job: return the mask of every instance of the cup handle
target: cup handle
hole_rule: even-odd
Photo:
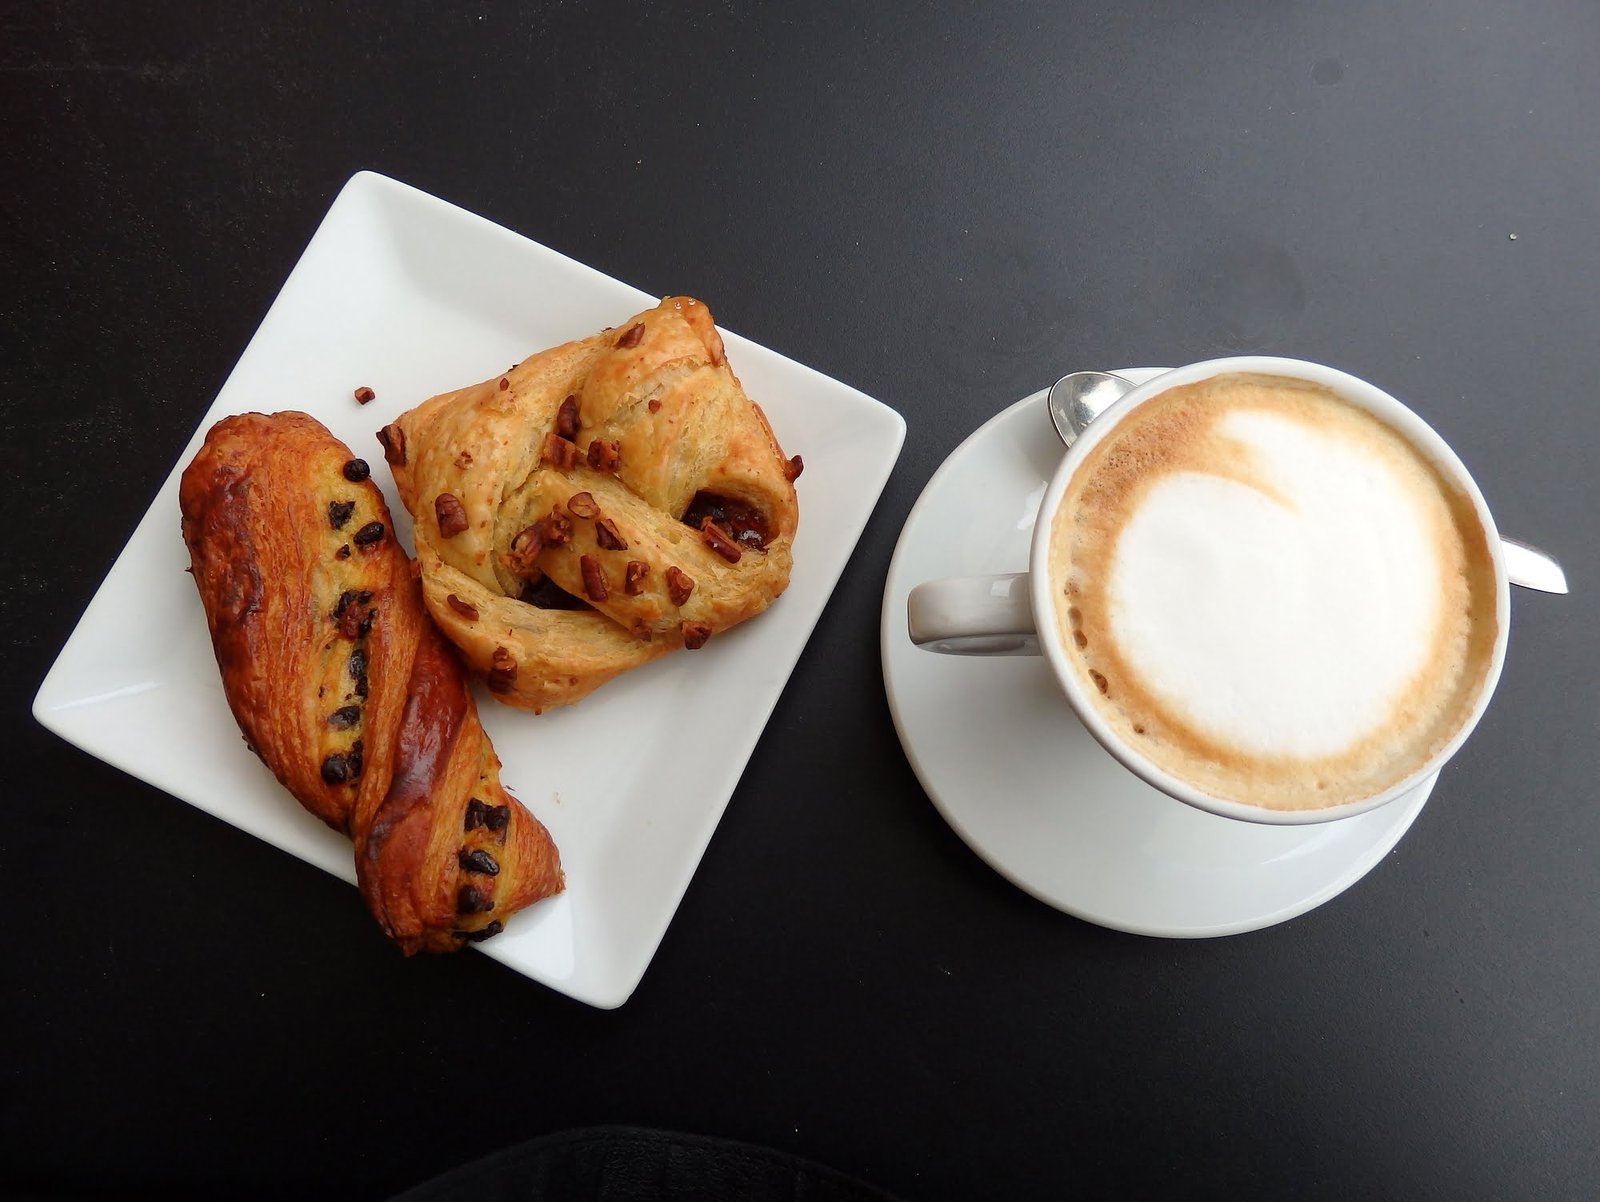
[[[1039,655],[1037,632],[1029,598],[1029,574],[1013,574],[949,578],[922,583],[911,590],[907,600],[908,633],[913,643],[928,650],[956,655]]]

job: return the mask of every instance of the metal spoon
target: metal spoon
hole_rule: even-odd
[[[1063,376],[1048,392],[1047,407],[1056,431],[1065,445],[1070,447],[1082,431],[1106,409],[1134,387],[1133,383],[1115,374],[1096,371],[1079,371]],[[1566,595],[1568,588],[1563,569],[1553,556],[1530,544],[1501,536],[1508,577],[1512,583],[1537,591]]]
[[[1077,371],[1064,376],[1050,389],[1047,402],[1049,413],[1058,434],[1066,446],[1070,447],[1082,431],[1102,412],[1134,387],[1133,383],[1115,374],[1097,371]]]

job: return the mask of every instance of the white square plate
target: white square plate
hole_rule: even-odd
[[[230,413],[307,410],[373,465],[407,547],[412,534],[375,439],[376,429],[431,395],[487,377],[532,352],[612,326],[658,300],[473,214],[385,177],[363,171],[341,191],[223,388],[43,682],[33,708],[38,721],[88,753],[353,883],[351,845],[305,812],[246,748],[226,704],[179,530],[177,480],[212,424]],[[478,697],[483,719],[504,762],[503,780],[552,831],[567,874],[566,892],[519,914],[480,950],[550,987],[597,1007],[617,1007],[629,997],[655,952],[758,739],[897,459],[906,429],[901,416],[859,392],[724,330],[728,358],[749,394],[761,404],[786,452],[805,458],[792,583],[769,611],[690,654],[670,655],[608,684],[577,706],[536,717]],[[716,717],[715,755],[694,735],[696,714]],[[378,394],[365,408],[351,394],[363,384]]]

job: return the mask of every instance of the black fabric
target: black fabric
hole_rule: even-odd
[[[495,1152],[398,1195],[391,1202],[524,1202],[566,1200],[608,1202],[894,1202],[894,1196],[814,1162],[768,1148],[707,1136],[631,1127],[604,1127],[559,1132]]]

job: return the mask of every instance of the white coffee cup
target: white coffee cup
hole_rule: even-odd
[[[1045,490],[1034,528],[1026,574],[954,578],[920,583],[908,596],[908,626],[912,642],[936,652],[972,655],[1043,654],[1075,716],[1114,757],[1147,783],[1183,802],[1225,817],[1270,824],[1305,824],[1343,818],[1366,812],[1400,797],[1437,771],[1465,741],[1485,711],[1502,669],[1509,628],[1509,588],[1505,554],[1491,513],[1471,476],[1444,440],[1408,407],[1376,387],[1331,367],[1290,359],[1254,356],[1206,361],[1168,371],[1136,387],[1097,418],[1071,446]],[[1072,658],[1054,613],[1055,583],[1049,571],[1053,522],[1073,479],[1092,451],[1143,405],[1172,389],[1230,373],[1289,378],[1329,389],[1340,399],[1379,418],[1429,461],[1443,481],[1469,500],[1483,533],[1493,573],[1493,645],[1465,718],[1451,736],[1403,777],[1380,792],[1343,804],[1303,809],[1276,809],[1213,794],[1159,767],[1106,720]]]

